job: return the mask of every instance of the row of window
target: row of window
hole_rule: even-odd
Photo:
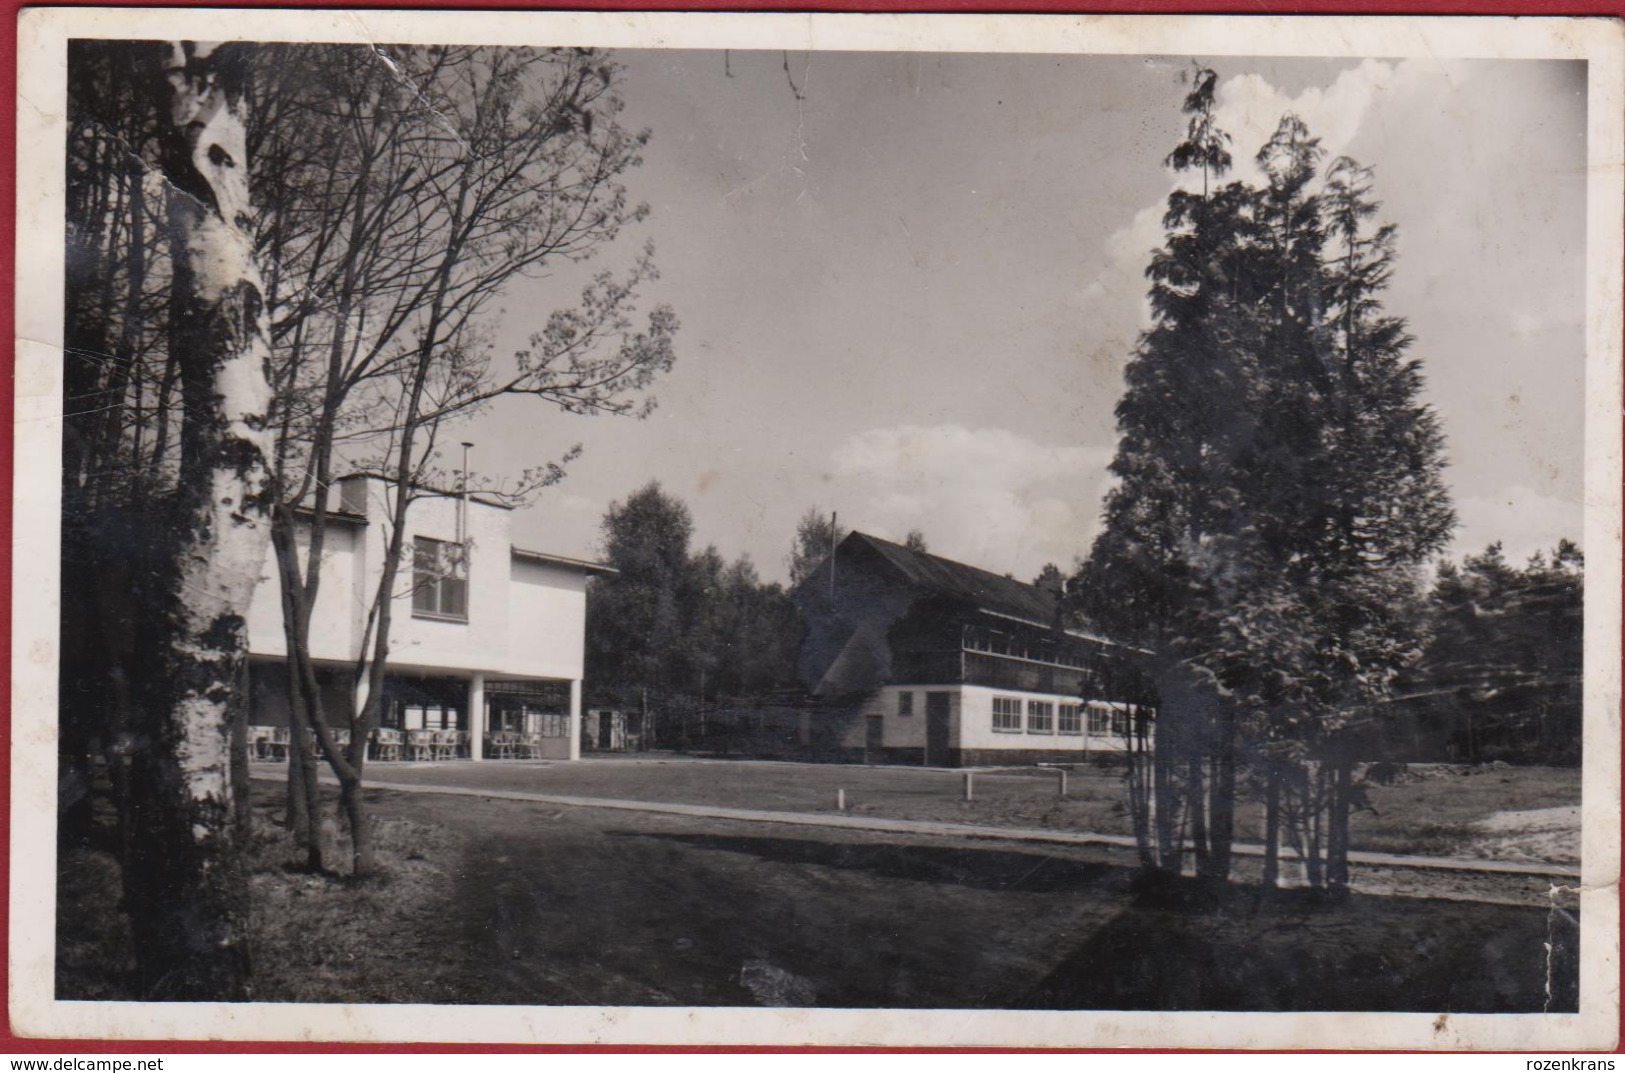
[[[528,707],[512,708],[495,707],[488,712],[488,732],[519,732],[537,734],[546,737],[568,737],[570,716],[566,713],[536,710]],[[408,731],[419,730],[455,730],[464,728],[463,709],[457,706],[428,704],[396,704],[383,718],[386,727]]]
[[[1006,732],[1044,734],[1080,735],[1085,733],[1085,721],[1089,735],[1127,734],[1127,714],[1103,704],[1056,703],[1051,701],[1025,700],[1026,722],[1023,726],[1023,699],[1018,697],[996,696],[992,698],[992,725],[994,730]],[[914,713],[914,692],[901,690],[897,695],[897,715],[910,718]]]
[[[1087,706],[1071,703],[1031,700],[1025,702],[1026,722],[1023,728],[1023,700],[1017,697],[994,696],[992,700],[992,728],[996,731],[1018,733],[1024,729],[1028,734],[1045,734],[1080,735],[1085,733],[1085,721],[1089,735],[1126,734],[1126,714],[1103,705],[1092,704]],[[1057,725],[1057,707],[1060,720]]]
[[[1048,639],[1030,639],[1018,635],[972,627],[965,629],[963,644],[967,650],[1077,669],[1087,669],[1089,662],[1087,650],[1080,645],[1066,643],[1058,644]]]
[[[1094,671],[1058,667],[1050,664],[976,652],[965,652],[963,656],[963,677],[966,682],[1001,689],[1069,695],[1086,695],[1096,692],[1097,675]]]

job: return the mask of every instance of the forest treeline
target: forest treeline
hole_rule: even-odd
[[[809,507],[786,544],[789,585],[763,580],[748,553],[728,563],[714,545],[693,548],[693,520],[687,504],[652,481],[609,507],[601,523],[601,554],[616,573],[591,580],[587,595],[586,676],[589,704],[639,714],[644,746],[705,746],[715,738],[714,709],[726,702],[762,700],[779,693],[799,693],[796,663],[803,627],[789,590],[822,562],[843,534],[834,516]]]

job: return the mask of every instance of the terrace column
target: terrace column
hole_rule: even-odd
[[[579,760],[581,752],[582,700],[582,680],[573,678],[570,682],[569,748],[568,759],[572,761]]]
[[[474,761],[481,761],[483,757],[483,748],[486,725],[485,676],[483,672],[477,671],[471,673],[469,686],[468,719],[470,738],[470,758]]]

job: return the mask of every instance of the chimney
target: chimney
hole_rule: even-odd
[[[462,462],[459,481],[459,498],[457,506],[457,543],[464,546],[468,539],[468,513],[469,495],[468,488],[469,466],[469,451],[475,445],[469,441],[463,441],[461,445],[463,449]]]

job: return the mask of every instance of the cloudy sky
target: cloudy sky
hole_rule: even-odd
[[[593,555],[604,508],[653,477],[691,506],[698,543],[752,556],[765,577],[780,578],[796,520],[809,506],[838,510],[843,524],[895,539],[918,527],[936,552],[1025,579],[1047,561],[1069,564],[1093,539],[1115,439],[1112,412],[1136,335],[1146,324],[1143,271],[1173,179],[1160,162],[1181,135],[1181,73],[1190,58],[638,51],[618,54],[627,69],[625,121],[654,135],[630,188],[654,213],[598,266],[625,266],[644,236],[655,240],[662,277],[647,296],[673,305],[681,320],[678,367],[657,388],[661,408],[647,421],[563,417],[506,405],[472,429],[478,469],[511,472],[583,442],[586,454],[518,520],[517,541],[546,551]],[[1399,267],[1387,304],[1409,320],[1448,434],[1460,553],[1499,539],[1518,557],[1581,531],[1585,155],[1584,65],[1559,63],[1222,59],[1219,102],[1242,174],[1284,110],[1300,113],[1332,156],[1345,152],[1375,167],[1385,217],[1399,225]],[[511,350],[577,285],[567,273],[514,291],[498,339]]]

